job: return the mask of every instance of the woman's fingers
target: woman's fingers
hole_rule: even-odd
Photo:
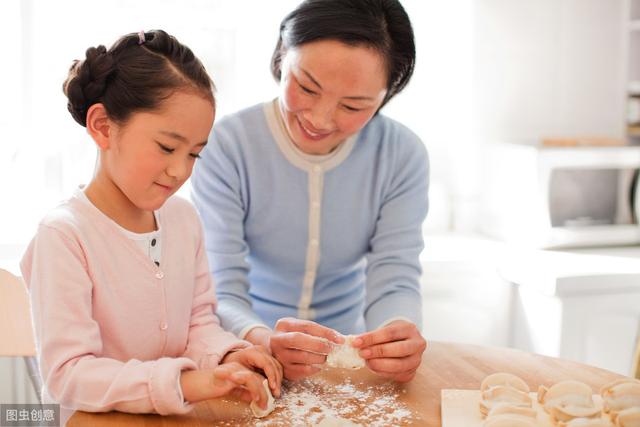
[[[274,349],[274,345],[282,348],[300,350],[320,354],[328,354],[332,349],[330,342],[323,338],[320,338],[300,332],[285,332],[283,333],[278,333],[271,338],[272,352]]]
[[[339,344],[343,342],[344,338],[339,333],[332,329],[324,326],[312,321],[293,318],[280,318],[275,325],[275,330],[281,332],[298,332],[304,334],[326,339]]]
[[[407,382],[413,379],[416,374],[416,370],[411,370],[404,372],[397,373],[377,372],[373,371],[381,377],[386,378],[399,382]]]
[[[411,380],[414,376],[422,360],[422,355],[426,348],[426,341],[421,335],[415,325],[403,320],[397,320],[377,330],[360,335],[354,341],[354,347],[359,348],[359,353],[367,362],[369,369],[381,376],[403,382]]]
[[[421,355],[416,354],[403,358],[385,358],[369,359],[367,362],[368,367],[375,372],[395,373],[396,374],[412,370],[416,370],[419,366],[421,362]]]
[[[279,354],[280,359],[287,364],[295,364],[316,365],[320,365],[325,363],[326,359],[326,355],[297,350],[283,349]]]
[[[334,330],[311,321],[292,318],[282,318],[276,323],[274,333],[270,338],[270,344],[271,352],[283,366],[284,376],[291,380],[300,379],[318,372],[318,368],[313,365],[323,364],[326,360],[326,356],[333,348],[332,343],[344,343],[344,338]]]
[[[420,334],[414,324],[404,321],[396,321],[386,326],[376,330],[359,335],[353,342],[353,347],[360,348],[369,347],[374,345],[403,340],[415,334]]]
[[[273,354],[283,366],[285,377],[291,380],[297,380],[316,373],[319,369],[315,368],[314,365],[319,365],[324,363],[326,359],[326,354],[330,351],[331,347],[324,339],[313,337],[296,332],[273,335],[271,344]],[[305,348],[305,350],[298,350],[299,346]]]
[[[408,340],[405,340],[373,345],[360,350],[360,354],[364,359],[381,358],[397,358],[406,357],[414,354],[421,350],[423,346],[419,340],[406,339]]]

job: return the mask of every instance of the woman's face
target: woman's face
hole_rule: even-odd
[[[280,102],[285,124],[290,137],[299,149],[308,154],[326,154],[330,152],[346,139],[356,133],[370,120],[384,100],[387,90],[387,78],[384,58],[375,50],[362,46],[350,46],[336,40],[323,40],[304,44],[290,49],[283,55],[281,69]]]

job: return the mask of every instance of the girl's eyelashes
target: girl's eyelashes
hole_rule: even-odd
[[[169,147],[162,144],[158,142],[157,143],[158,145],[164,152],[169,153],[173,153],[175,149]]]
[[[157,141],[156,142],[162,151],[168,154],[170,154],[174,152],[176,148],[172,148],[165,145]],[[197,159],[201,157],[199,153],[191,153],[188,155],[195,159]]]

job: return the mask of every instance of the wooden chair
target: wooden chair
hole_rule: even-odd
[[[638,335],[636,341],[636,348],[634,357],[633,368],[632,374],[636,377],[634,378],[640,379],[640,324],[639,322]]]
[[[5,270],[0,269],[0,357],[22,357],[25,362],[31,383],[39,400],[41,399],[42,382],[40,376],[36,356],[35,344],[30,313],[30,304],[26,288],[22,280]]]

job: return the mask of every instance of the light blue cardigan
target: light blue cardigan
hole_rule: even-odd
[[[192,178],[192,198],[203,220],[207,253],[219,300],[218,313],[224,327],[242,337],[257,324],[272,327],[279,318],[290,316],[314,320],[347,335],[377,328],[394,318],[403,317],[422,327],[419,254],[423,248],[421,226],[428,211],[428,157],[424,145],[415,134],[397,122],[378,114],[357,134],[326,156],[310,156],[298,150],[289,139],[275,100],[225,117],[215,125],[208,145],[197,162]]]

